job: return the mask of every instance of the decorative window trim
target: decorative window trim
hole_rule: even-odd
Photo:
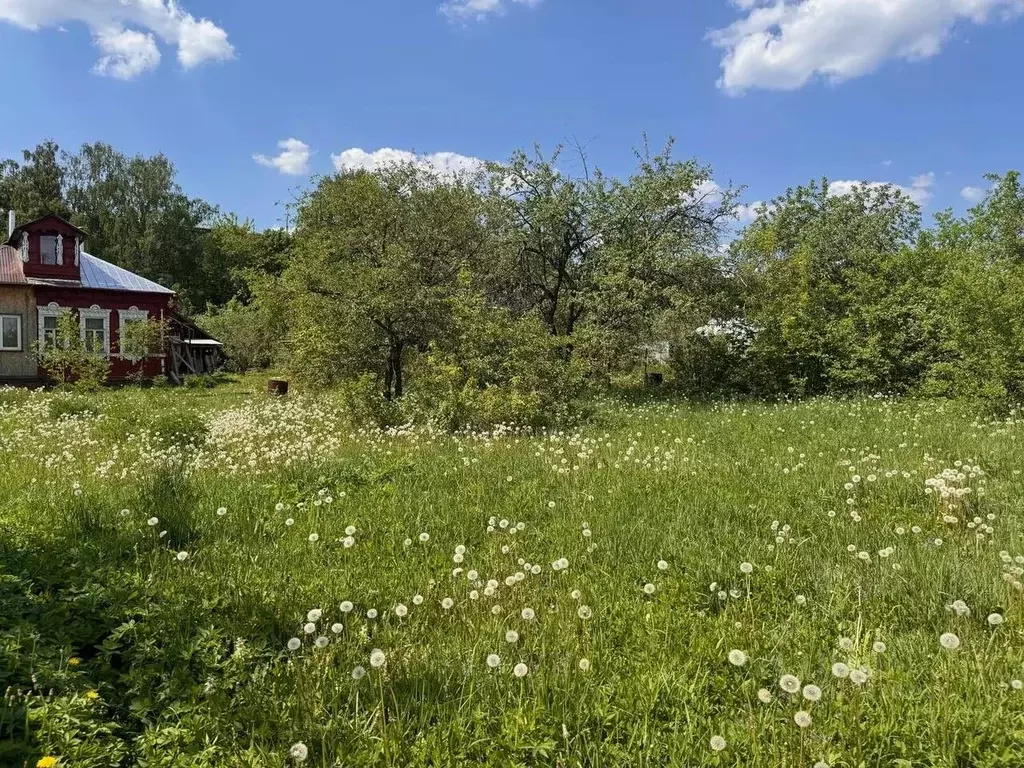
[[[138,362],[138,359],[126,357],[121,351],[121,331],[124,327],[126,322],[130,322],[139,320],[144,321],[148,321],[148,311],[139,309],[134,305],[127,309],[122,309],[118,310],[118,320],[119,324],[118,331],[118,356],[133,362]]]
[[[20,352],[24,350],[24,340],[23,336],[24,324],[22,314],[4,313],[0,313],[0,352]],[[7,347],[3,346],[2,330],[3,321],[8,318],[15,318],[17,321],[17,347]]]
[[[20,255],[23,262],[28,263],[29,259],[29,236],[27,232],[23,232],[21,238]]]
[[[63,236],[60,232],[56,236],[56,261],[57,265],[63,265]]]
[[[110,356],[110,319],[111,309],[101,309],[97,304],[87,309],[83,308],[78,309],[81,339],[84,343],[86,339],[86,319],[101,319],[104,323],[104,348],[99,354],[106,357]]]
[[[80,259],[84,246],[81,236],[76,236],[75,239],[74,262],[75,266],[80,266]]]
[[[37,327],[39,347],[42,351],[45,347],[45,338],[44,319],[48,317],[59,318],[62,314],[70,311],[70,307],[62,307],[55,302],[50,302],[46,307],[40,306],[37,308],[38,320]]]

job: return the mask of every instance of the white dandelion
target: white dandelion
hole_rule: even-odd
[[[298,650],[301,646],[301,641],[298,637],[294,637],[288,640],[287,645],[288,650],[293,651]]]
[[[500,666],[501,662],[500,656],[496,654],[489,654],[486,659],[486,665],[492,669],[496,669]]]
[[[718,752],[725,750],[727,745],[725,739],[719,735],[713,735],[710,740],[710,747],[713,751]]]
[[[862,685],[867,682],[868,675],[863,669],[852,669],[849,673],[849,678],[852,683],[856,685]]]
[[[531,608],[527,607],[522,609],[521,614],[522,619],[528,621],[532,621],[535,617],[535,611]]]
[[[802,710],[794,714],[794,721],[800,728],[808,728],[812,723],[812,719],[809,712]]]
[[[343,631],[344,627],[341,623],[334,623],[331,627],[331,631],[335,634],[339,634]]]
[[[324,648],[328,645],[330,641],[328,637],[324,636],[319,636],[314,643],[315,647],[320,649]]]
[[[733,649],[728,654],[728,659],[731,664],[738,667],[745,665],[748,660],[747,654],[741,650],[737,649]]]
[[[319,539],[319,534],[314,532],[315,533],[310,533],[308,537],[308,541],[312,543],[316,543]]]
[[[351,601],[346,600],[341,602],[339,606],[340,610],[344,613],[349,613],[353,610],[354,606]]]
[[[656,589],[655,585],[651,583],[644,584],[643,591],[648,595],[652,595],[655,593]]]
[[[779,680],[779,685],[785,692],[793,694],[797,693],[800,690],[801,684],[800,680],[795,676],[791,674],[783,674]]]
[[[842,662],[836,662],[832,664],[831,669],[832,675],[838,678],[847,678],[850,674],[850,669],[848,665]]]
[[[394,610],[396,615],[401,618],[407,616],[408,612],[408,609],[406,605],[400,603],[396,606]]]
[[[289,754],[296,762],[304,762],[308,757],[308,748],[303,742],[297,742],[291,746],[289,750]]]
[[[307,611],[307,621],[311,622],[315,622],[319,621],[322,616],[322,610],[315,608]]]
[[[760,701],[765,704],[771,703],[773,697],[771,693],[768,689],[764,688],[760,688],[757,693],[757,696]]]
[[[754,565],[748,562],[743,562],[740,566],[741,572],[748,575],[752,573],[754,569]]]
[[[358,666],[354,667],[351,674],[353,679],[357,681],[362,679],[365,676],[366,672],[365,668],[360,665],[356,665]]]
[[[447,597],[441,600],[441,604],[443,609],[447,611],[451,609],[454,605],[454,601],[451,597]]]
[[[991,626],[995,627],[1001,625],[1004,621],[1003,615],[999,613],[994,612],[989,614],[987,618],[987,623]]]
[[[593,616],[592,611],[589,606],[585,605],[580,605],[577,611],[579,618],[583,620],[588,620]]]
[[[529,671],[528,667],[525,663],[520,662],[514,666],[513,674],[518,678],[522,678],[526,676]]]
[[[505,641],[510,644],[518,642],[519,638],[519,634],[516,630],[512,629],[506,632],[505,637]]]
[[[376,669],[384,667],[386,663],[386,657],[383,651],[379,649],[374,649],[370,655],[370,666]]]
[[[591,666],[591,662],[586,658],[581,658],[578,663],[578,667],[582,672],[586,672],[590,670]]]
[[[951,650],[955,650],[959,648],[961,644],[960,638],[956,634],[947,632],[942,634],[939,639],[940,644],[944,649]]]
[[[804,698],[805,699],[812,702],[816,702],[820,700],[822,696],[822,690],[817,686],[812,684],[804,685],[802,693]]]

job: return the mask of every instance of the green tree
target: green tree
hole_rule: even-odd
[[[479,257],[484,240],[478,197],[470,180],[444,177],[409,164],[392,166],[375,173],[346,173],[323,179],[300,208],[290,264],[283,274],[286,295],[292,296],[292,353],[295,364],[323,384],[371,370],[380,377],[386,399],[401,398],[405,390],[405,364],[409,355],[443,333],[449,320],[449,299],[461,270]]]
[[[81,332],[78,314],[71,311],[63,311],[57,318],[56,331],[48,343],[33,342],[33,348],[41,366],[51,381],[64,385],[73,384],[82,389],[95,389],[105,381],[109,373],[109,361],[107,357],[89,349]]]

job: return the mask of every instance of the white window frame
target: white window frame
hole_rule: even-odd
[[[38,306],[38,323],[37,327],[39,348],[42,352],[46,347],[45,336],[44,319],[49,317],[58,318],[64,313],[70,311],[70,307],[62,307],[55,302],[51,302],[46,307]]]
[[[0,352],[20,352],[24,350],[23,327],[23,320],[22,315],[9,313],[0,313]],[[7,347],[3,346],[3,321],[8,318],[15,318],[17,321],[17,347]]]
[[[99,319],[103,320],[104,326],[104,349],[97,354],[104,357],[109,357],[110,353],[110,319],[111,309],[101,309],[97,304],[87,309],[83,308],[78,310],[80,329],[80,336],[83,343],[86,341],[86,319]]]
[[[139,361],[135,359],[126,357],[121,350],[121,334],[126,322],[139,321],[148,321],[148,311],[139,309],[134,305],[127,309],[122,309],[118,310],[118,320],[119,324],[118,331],[118,356],[124,359],[128,359],[135,363]]]

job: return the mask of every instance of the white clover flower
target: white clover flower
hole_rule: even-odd
[[[405,617],[408,613],[408,609],[406,605],[400,603],[396,606],[394,610],[396,615],[401,618]]]
[[[492,669],[496,669],[500,666],[501,662],[500,656],[496,654],[489,654],[486,659],[486,665]]]
[[[581,658],[578,663],[578,667],[582,672],[586,672],[590,670],[591,666],[591,662],[586,658]]]
[[[507,643],[512,644],[516,643],[519,639],[519,634],[516,630],[512,629],[507,631],[505,635],[505,639]]]
[[[648,595],[652,595],[655,593],[656,589],[655,585],[651,583],[646,583],[643,588],[644,593]]]
[[[307,622],[315,622],[319,621],[322,616],[322,610],[317,608],[313,608],[307,612]]]
[[[288,640],[287,645],[288,650],[293,651],[298,650],[301,646],[301,641],[298,637],[294,637]]]
[[[386,663],[386,657],[383,651],[379,649],[374,649],[370,655],[370,666],[377,669],[384,667]]]
[[[291,746],[289,750],[289,754],[296,762],[304,762],[308,757],[308,748],[303,742],[297,742]]]
[[[341,623],[335,623],[331,625],[331,631],[335,634],[339,634],[343,631],[344,627]]]
[[[800,689],[801,683],[799,679],[793,675],[789,674],[783,674],[779,680],[779,685],[785,692],[793,694],[797,693]]]
[[[807,711],[801,710],[794,715],[794,721],[799,727],[804,728],[809,727],[812,723],[811,715]]]
[[[727,745],[725,739],[719,735],[713,735],[710,740],[710,747],[713,751],[718,752],[725,750]]]
[[[812,702],[816,702],[820,700],[822,696],[822,690],[818,686],[811,684],[803,686],[802,694],[805,699]]]
[[[667,571],[669,567],[669,563],[664,560],[659,560],[657,564],[657,568],[662,571]]]
[[[959,648],[961,644],[960,638],[956,634],[947,632],[942,634],[940,637],[940,645],[947,650],[955,650]]]
[[[733,665],[739,667],[745,665],[748,660],[747,654],[741,650],[737,649],[734,649],[728,652],[728,661]]]
[[[365,676],[366,672],[365,668],[357,664],[353,669],[351,674],[353,679],[357,681],[362,679]]]
[[[754,566],[748,562],[743,562],[740,566],[741,572],[745,574],[750,574],[754,571]]]
[[[523,678],[528,674],[529,670],[525,663],[519,662],[521,663],[516,664],[514,668],[513,673],[517,678]]]
[[[765,688],[760,688],[757,693],[757,697],[762,703],[767,704],[773,700],[773,696],[769,690]]]
[[[849,676],[851,670],[848,665],[842,662],[836,662],[832,664],[831,669],[832,674],[837,678],[845,678]]]

